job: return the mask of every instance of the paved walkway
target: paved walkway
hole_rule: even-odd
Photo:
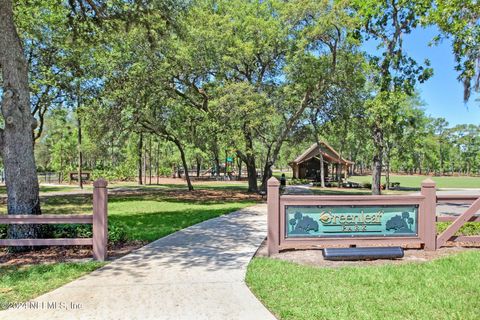
[[[49,319],[159,319],[195,319],[226,320],[233,319],[264,320],[275,319],[250,291],[244,281],[247,265],[266,235],[266,204],[261,204],[195,225],[158,240],[113,262],[106,266],[60,288],[37,298],[35,302],[44,302],[42,311],[33,309],[0,311],[0,319]],[[56,303],[58,307],[48,310],[48,304]],[[70,309],[73,304],[78,304],[82,307],[76,310]]]

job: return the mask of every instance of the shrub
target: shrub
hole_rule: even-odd
[[[170,167],[161,167],[159,171],[160,176],[171,176],[173,172],[172,173],[172,168]]]
[[[371,189],[372,185],[371,183],[365,183],[361,186],[364,188]]]
[[[288,184],[291,185],[296,185],[309,184],[310,182],[310,180],[308,179],[292,179],[288,181]]]
[[[49,237],[56,238],[92,238],[92,225],[78,224],[60,224],[58,225],[54,225],[50,228]],[[108,239],[109,243],[114,245],[126,242],[128,239],[126,229],[126,225],[123,223],[111,223],[111,221],[108,225]]]
[[[57,225],[40,225],[40,231],[44,238],[92,238],[92,225],[84,224],[59,224]],[[128,240],[126,224],[119,222],[114,223],[109,223],[108,228],[108,239],[109,243],[114,245],[123,243]],[[0,239],[6,239],[8,227],[7,225],[0,225]]]
[[[128,240],[127,231],[126,232],[127,227],[126,224],[122,223],[110,223],[108,227],[108,231],[109,243],[114,244],[120,244],[125,242]]]
[[[0,225],[0,239],[5,239],[7,236],[7,232],[8,228],[7,225],[2,225],[4,224]]]

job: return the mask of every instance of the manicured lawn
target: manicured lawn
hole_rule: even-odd
[[[360,267],[322,268],[303,266],[288,262],[266,258],[255,258],[249,266],[246,279],[247,283],[256,296],[280,319],[298,320],[303,319],[429,319],[478,319],[480,304],[480,275],[477,271],[480,263],[480,251],[472,251],[424,263],[411,263],[400,265],[391,265]]]
[[[74,185],[58,185],[60,186],[54,185],[42,185],[44,184],[40,185],[40,192],[42,193],[57,192],[70,192],[76,190],[81,190],[78,188]],[[6,195],[6,186],[1,184],[0,189],[0,194]]]
[[[194,224],[255,204],[255,202],[249,200],[243,201],[197,201],[179,200],[159,195],[147,195],[143,196],[117,197],[110,197],[108,206],[109,224],[121,224],[125,226],[128,240],[135,240],[152,241]],[[51,214],[92,213],[92,201],[89,197],[75,196],[47,197],[42,204],[42,211]]]
[[[109,184],[108,188],[113,190],[121,188],[127,188],[130,190],[148,191],[155,190],[187,190],[187,184],[182,180],[178,179],[180,183],[170,184],[161,184],[143,185],[141,186],[135,183],[130,182]],[[197,182],[193,183],[194,190],[227,190],[242,191],[246,191],[248,187],[247,182],[241,181],[224,182],[222,181],[213,181],[209,182]]]
[[[88,262],[84,263],[62,263],[13,267],[0,267],[0,310],[8,308],[9,304],[22,302],[50,291],[83,275],[92,271],[104,265],[106,263],[96,262]]]
[[[188,190],[185,180],[178,179],[178,183],[172,184],[165,184],[139,185],[134,182],[121,182],[109,183],[108,188],[111,190],[122,189],[126,189],[134,191],[177,190]],[[231,181],[233,182],[225,181],[210,181],[208,182],[195,182],[194,185],[195,190],[223,190],[246,191],[248,186],[246,181]],[[46,194],[56,192],[68,193],[69,192],[82,191],[76,184],[56,185],[40,184],[40,192]],[[90,183],[84,185],[84,191],[91,192],[93,188],[92,184]],[[6,189],[5,185],[0,185],[0,195],[6,195]]]
[[[436,182],[438,188],[480,188],[480,177],[464,177],[436,176],[425,176],[415,175],[411,176],[403,175],[390,175],[390,182],[399,182],[401,187],[416,188],[420,189],[421,183],[425,179],[429,178]],[[366,176],[352,176],[347,179],[354,182],[363,183],[371,183],[371,176],[370,175]],[[386,177],[382,176],[382,183],[385,183],[385,178]]]
[[[293,172],[292,171],[278,172],[280,171],[275,171],[271,174],[274,174],[272,175],[278,179],[280,179],[283,173],[284,175],[285,173],[285,176],[287,180],[291,180],[293,176]]]
[[[315,187],[311,187],[310,189],[314,194],[319,195],[371,195],[372,193],[370,189],[360,188],[327,188]],[[383,189],[382,194],[400,194],[411,193],[411,191],[389,190],[384,190]]]

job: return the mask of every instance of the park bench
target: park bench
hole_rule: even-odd
[[[395,190],[401,189],[400,188],[400,183],[398,182],[394,182],[390,183],[390,189]]]
[[[70,181],[78,181],[78,172],[70,172],[69,175]],[[90,181],[90,172],[82,172],[81,177],[82,181]]]

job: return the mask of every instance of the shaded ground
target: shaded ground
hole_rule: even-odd
[[[76,247],[50,247],[23,253],[9,253],[5,247],[0,250],[0,263],[1,267],[19,266],[38,264],[48,264],[62,262],[83,262],[92,260],[92,251],[91,247],[85,247],[80,246]],[[126,243],[114,246],[110,246],[108,249],[108,260],[113,260],[122,256],[134,250],[139,248],[147,243],[146,241],[130,241]]]

